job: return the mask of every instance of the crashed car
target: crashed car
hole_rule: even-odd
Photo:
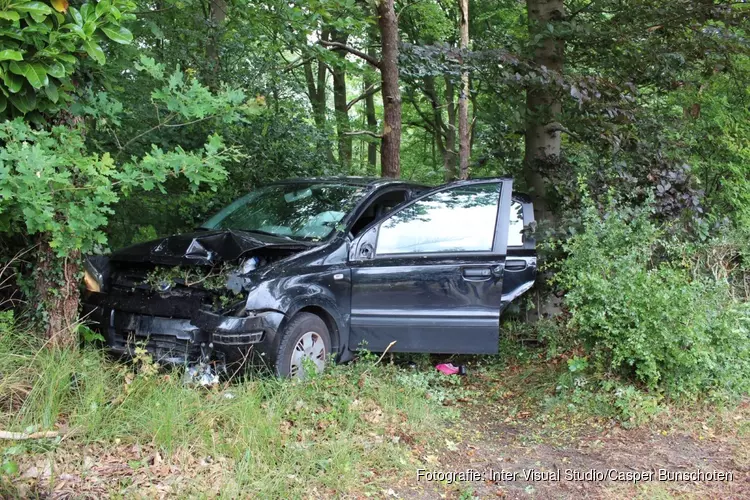
[[[329,360],[348,361],[362,345],[372,352],[497,353],[500,316],[509,304],[532,286],[536,273],[533,206],[527,196],[513,192],[512,179],[500,178],[463,181],[432,188],[398,180],[348,177],[288,180],[259,187],[229,205],[192,232],[160,238],[116,251],[108,256],[89,257],[85,264],[84,316],[105,339],[111,353],[128,356],[141,345],[159,362],[185,365],[208,360],[221,366],[260,358],[279,376],[303,377],[308,368],[322,369]]]

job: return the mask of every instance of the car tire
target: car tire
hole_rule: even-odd
[[[324,321],[318,315],[303,312],[295,315],[282,331],[278,348],[275,359],[275,373],[280,377],[305,379],[304,359],[311,359],[318,372],[322,372],[331,353],[331,340],[329,331]]]

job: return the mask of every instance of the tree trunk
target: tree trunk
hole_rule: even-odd
[[[561,101],[552,88],[539,86],[527,87],[524,174],[534,202],[537,221],[553,222],[554,217],[551,211],[546,186],[546,178],[549,172],[558,165],[561,147],[561,135],[557,121],[561,111]],[[548,23],[565,19],[565,10],[563,0],[527,0],[530,39],[539,34],[542,38],[534,52],[534,63],[538,66],[544,66],[548,69],[562,73],[564,58],[564,44],[563,40],[550,34],[547,28]]]
[[[206,48],[206,57],[209,63],[209,86],[217,89],[220,78],[221,65],[220,56],[220,42],[221,32],[227,13],[227,0],[210,0],[210,27],[211,31]]]
[[[324,130],[326,123],[326,65],[321,61],[317,61],[317,75],[314,75],[312,61],[307,60],[303,65],[308,92],[308,97],[310,101],[314,120],[316,125],[320,130]],[[322,30],[320,37],[322,41],[328,41],[329,33],[327,30]]]
[[[401,109],[401,101],[399,85],[398,48],[399,37],[398,30],[398,23],[394,6],[394,0],[378,0],[377,9],[382,48],[380,64],[384,113],[384,122],[381,143],[381,176],[385,177],[398,178],[400,174]]]
[[[459,114],[459,141],[460,145],[459,154],[459,179],[464,180],[468,178],[468,173],[470,153],[470,136],[468,114],[468,107],[470,90],[469,85],[469,72],[464,68],[461,75],[461,85],[458,108]],[[460,48],[462,53],[461,61],[463,64],[463,53],[469,49],[469,0],[459,0],[460,22]]]
[[[77,346],[77,335],[76,326],[79,302],[79,290],[80,252],[76,251],[62,261],[55,254],[46,238],[41,238],[39,242],[39,257],[36,271],[35,284],[37,292],[46,315],[46,335],[50,347],[66,347],[73,348]],[[56,269],[61,264],[62,269]]]
[[[450,104],[443,106],[438,97],[436,89],[434,76],[428,75],[423,78],[423,91],[429,100],[433,111],[433,128],[434,142],[443,159],[444,177],[447,182],[454,180],[456,175],[456,158],[454,149],[455,145],[455,129],[451,129],[450,119],[452,115],[455,119],[455,112],[453,114],[452,97],[450,97]],[[443,107],[449,108],[449,123],[447,126],[443,119]],[[453,91],[452,84],[449,89],[446,79],[446,96]]]
[[[368,94],[365,99],[365,107],[366,121],[368,130],[375,132],[378,124],[376,114],[374,94]],[[375,142],[371,141],[367,141],[367,169],[368,173],[374,173],[376,169],[377,159],[377,146]],[[364,79],[364,88],[367,89],[374,85],[375,83],[370,73],[365,70]],[[368,54],[374,57],[374,49],[368,49]]]
[[[347,105],[347,91],[345,61],[347,52],[344,50],[335,50],[336,54],[340,58],[340,62],[332,68],[333,80],[334,110],[335,110],[337,129],[339,162],[346,172],[350,172],[352,155],[352,138],[349,134],[351,129]],[[339,33],[333,30],[330,40],[346,45],[348,37],[347,34]]]
[[[458,174],[457,169],[456,134],[456,106],[454,102],[454,86],[450,76],[445,75],[445,81],[446,87],[445,91],[446,97],[446,105],[448,120],[446,134],[445,147],[446,151],[444,155],[445,177],[445,182],[450,182],[456,179]]]
[[[524,173],[534,203],[535,217],[543,226],[553,226],[555,218],[551,209],[546,180],[559,163],[561,148],[560,128],[557,120],[562,109],[560,99],[551,86],[532,86],[527,87],[526,100],[526,119]],[[529,20],[529,38],[534,39],[538,34],[540,41],[534,51],[534,64],[544,67],[562,74],[564,58],[564,41],[555,36],[556,30],[548,31],[548,24],[565,19],[564,0],[526,0]],[[530,311],[529,318],[532,321],[545,317],[552,317],[560,313],[559,301],[544,284],[549,282],[550,275],[548,271],[540,274],[533,292],[537,307]]]

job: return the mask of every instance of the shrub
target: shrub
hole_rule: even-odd
[[[727,279],[718,279],[709,273],[698,272],[692,265],[700,260],[685,258],[686,246],[674,244],[648,217],[648,210],[619,209],[611,207],[602,216],[590,203],[582,215],[583,230],[561,244],[568,257],[562,262],[556,280],[567,292],[564,302],[570,313],[568,324],[583,344],[593,370],[601,375],[619,375],[643,383],[648,389],[659,390],[672,395],[709,391],[744,392],[750,387],[750,324],[748,304],[733,299]]]

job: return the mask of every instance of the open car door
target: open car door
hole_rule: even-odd
[[[391,351],[404,352],[461,353],[497,353],[500,315],[503,307],[503,281],[507,247],[512,188],[511,179],[483,179],[449,184],[424,193],[365,230],[351,243],[349,260],[352,272],[352,287],[350,348],[364,347],[375,352],[383,351],[394,341]]]

